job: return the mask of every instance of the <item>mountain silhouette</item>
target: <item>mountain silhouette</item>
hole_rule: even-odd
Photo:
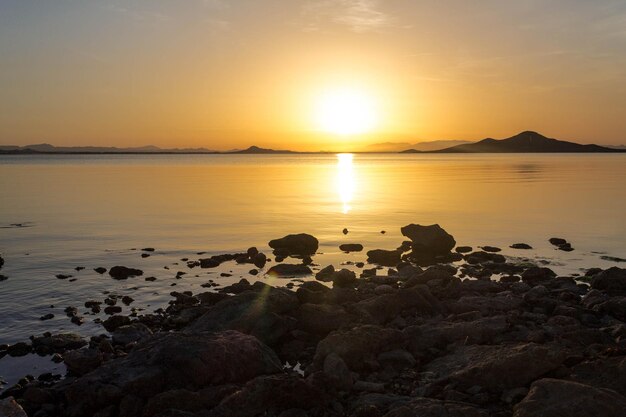
[[[592,144],[585,145],[572,142],[558,140],[546,137],[534,131],[525,131],[506,139],[499,140],[491,138],[484,139],[475,143],[464,144],[434,151],[431,153],[561,153],[594,152],[621,152],[619,150]],[[403,153],[407,153],[420,152],[415,150],[408,150]]]

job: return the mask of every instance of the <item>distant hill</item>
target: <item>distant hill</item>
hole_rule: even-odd
[[[262,148],[255,146],[250,146],[249,148],[242,150],[233,151],[227,153],[234,154],[287,154],[296,153],[298,152],[287,150],[278,150]]]
[[[625,150],[626,150],[626,145],[604,145],[607,147],[612,149]]]
[[[397,152],[407,150],[407,149],[412,152],[425,152],[438,150],[458,145],[473,143],[469,141],[459,140],[436,140],[434,141],[429,141],[419,142],[414,144],[393,142],[378,143],[370,145],[366,148],[371,152]]]
[[[114,147],[97,147],[93,146],[73,147],[59,147],[45,143],[43,144],[37,144],[22,146],[14,146],[10,145],[4,146],[0,146],[0,153],[7,154],[25,154],[48,153],[71,154],[113,154],[118,153],[122,154],[127,153],[127,154],[162,153],[168,154],[177,153],[217,153],[217,151],[211,150],[204,148],[174,148],[170,149],[157,147],[152,145],[137,147],[120,148]]]
[[[597,153],[602,152],[622,152],[619,150],[593,144],[587,145],[564,141],[548,138],[536,132],[530,131],[525,131],[506,139],[499,140],[490,138],[484,139],[475,143],[465,144],[455,146],[435,151],[432,153],[560,153],[593,152]],[[403,151],[407,153],[415,152],[414,150]]]

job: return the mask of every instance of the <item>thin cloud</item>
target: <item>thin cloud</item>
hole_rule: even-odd
[[[380,30],[385,27],[390,25],[392,19],[388,14],[382,11],[378,0],[320,0],[310,2],[303,7],[302,13],[307,21],[304,29],[308,31],[319,31],[325,23],[329,22],[345,26],[354,32],[361,33]]]

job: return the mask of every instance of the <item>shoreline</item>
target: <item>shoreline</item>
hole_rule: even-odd
[[[187,268],[216,269],[230,262],[250,266],[250,277],[227,287],[195,294],[172,291],[170,305],[156,314],[120,315],[117,306],[130,300],[107,297],[109,301],[87,300],[85,309],[107,309],[111,314],[101,325],[111,334],[95,337],[43,335],[26,342],[0,347],[1,356],[35,352],[64,362],[70,372],[63,380],[53,375],[27,379],[0,392],[0,397],[15,396],[30,415],[49,416],[125,415],[168,416],[266,415],[401,416],[432,412],[474,416],[528,416],[539,403],[563,413],[581,412],[571,400],[583,398],[605,416],[622,409],[594,399],[607,397],[617,407],[626,404],[626,269],[589,270],[584,277],[559,277],[547,267],[500,256],[498,247],[458,248],[452,236],[437,226],[407,225],[400,230],[407,239],[395,250],[368,250],[368,262],[380,266],[360,269],[360,276],[340,266],[312,266],[319,243],[311,234],[290,235],[270,241],[274,263],[253,247],[244,253],[188,258]],[[102,273],[120,280],[145,279],[142,271],[119,266]],[[284,278],[312,274],[315,267],[317,279],[274,286],[262,282],[269,276],[279,283]],[[573,250],[568,242],[554,239],[555,249]],[[80,316],[77,309],[66,312],[71,320]],[[343,249],[359,251],[358,245]],[[520,252],[527,247],[517,243]]]

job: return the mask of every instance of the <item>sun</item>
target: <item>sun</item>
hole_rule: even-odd
[[[339,88],[337,89],[329,90],[320,95],[316,100],[314,114],[316,127],[320,130],[329,133],[341,135],[353,135],[366,133],[372,131],[378,123],[378,114],[374,98],[365,91],[351,88]]]

